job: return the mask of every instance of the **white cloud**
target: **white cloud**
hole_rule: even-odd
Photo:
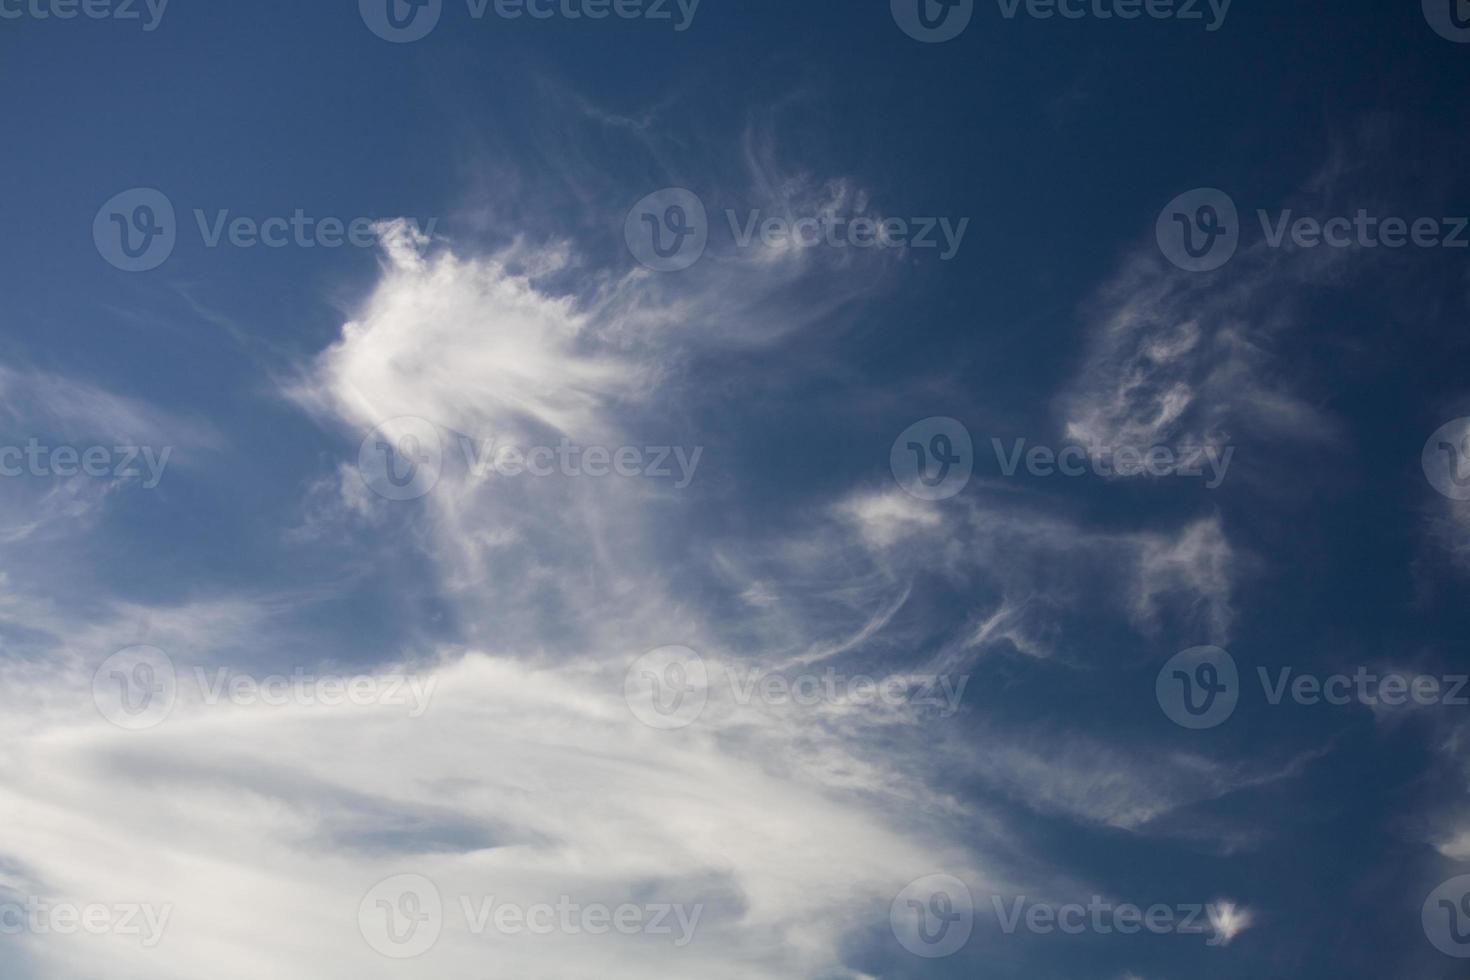
[[[1089,334],[1083,367],[1059,400],[1067,437],[1089,447],[1148,449],[1156,446],[1224,448],[1247,430],[1295,443],[1332,443],[1338,436],[1338,423],[1292,389],[1270,354],[1273,335],[1290,327],[1286,296],[1306,278],[1289,257],[1259,248],[1238,255],[1231,268],[1237,278],[1229,288],[1169,267],[1162,258],[1145,249],[1131,257],[1114,279],[1100,290],[1088,313]]]
[[[865,540],[879,548],[888,547],[914,534],[936,529],[942,525],[941,511],[895,488],[882,493],[862,494],[844,502],[839,511],[854,522]]]
[[[84,652],[8,672],[10,751],[0,764],[0,809],[8,814],[5,848],[28,888],[73,901],[167,901],[178,909],[167,940],[146,956],[120,943],[26,942],[43,976],[88,977],[103,954],[117,977],[401,977],[401,966],[377,957],[356,932],[356,903],[376,880],[408,871],[428,875],[444,892],[534,903],[568,894],[615,905],[633,895],[707,906],[697,939],[672,962],[667,946],[611,938],[477,939],[452,926],[419,966],[438,976],[482,977],[486,963],[517,977],[644,977],[670,968],[701,977],[843,976],[846,945],[908,880],[942,870],[984,886],[985,855],[967,836],[973,815],[946,784],[973,747],[926,730],[908,707],[875,709],[840,700],[814,710],[713,700],[699,724],[672,734],[643,727],[622,702],[622,674],[633,656],[668,643],[690,642],[713,663],[776,667],[863,659],[907,678],[962,664],[1000,634],[1035,652],[1056,639],[1047,614],[1105,593],[1130,624],[1146,628],[1178,606],[1216,630],[1228,628],[1232,555],[1217,520],[1157,531],[1102,532],[1007,505],[958,503],[945,518],[894,491],[858,493],[815,515],[803,532],[711,533],[687,496],[638,480],[499,480],[447,465],[438,486],[421,500],[394,504],[364,495],[350,467],[319,474],[298,539],[312,541],[334,523],[392,542],[423,563],[383,561],[380,577],[410,579],[449,609],[467,644],[417,665],[439,682],[433,710],[417,721],[371,709],[214,709],[185,698],[165,725],[140,735],[111,728],[90,705],[90,675],[119,623],[137,614],[152,623],[145,642],[248,660],[245,643],[270,644],[279,659],[321,665],[299,637],[263,631],[259,602],[222,600],[162,610],[120,607],[83,637],[68,637],[51,609],[14,610]],[[389,228],[382,277],[336,342],[303,371],[291,395],[339,432],[349,459],[370,429],[400,415],[430,419],[447,440],[640,442],[646,427],[674,402],[668,393],[682,356],[817,270],[849,269],[856,259],[720,260],[674,287],[641,274],[585,277],[595,285],[573,297],[548,283],[577,259],[564,247],[511,249],[481,258],[432,244],[398,223]],[[1030,753],[1018,732],[995,742],[984,778],[1038,810],[1127,829],[1252,777],[1171,759],[1148,773],[1106,745],[1061,760]],[[988,589],[977,645],[948,650],[900,619],[925,573]],[[767,344],[824,311],[806,306],[741,341]],[[744,615],[731,616],[703,593],[704,575],[728,584]],[[864,206],[848,189],[838,187],[843,206]]]
[[[47,977],[93,976],[97,956],[106,955],[118,977],[214,977],[400,977],[402,965],[377,956],[356,932],[357,902],[378,879],[405,872],[428,875],[450,903],[443,939],[415,968],[448,977],[482,977],[486,963],[519,977],[599,976],[641,978],[677,965],[687,976],[739,978],[837,974],[836,950],[856,910],[891,897],[921,869],[962,868],[965,859],[938,841],[912,834],[915,812],[934,807],[859,742],[842,740],[796,711],[759,721],[742,715],[738,733],[719,720],[678,732],[657,732],[636,721],[621,698],[621,663],[578,663],[542,671],[515,661],[475,654],[426,668],[439,682],[431,712],[413,721],[390,708],[284,709],[180,705],[161,727],[137,734],[114,729],[92,710],[86,672],[46,676],[44,702],[11,690],[27,724],[0,765],[0,806],[7,814],[6,851],[22,859],[25,888],[62,901],[170,903],[176,910],[164,942],[149,952],[116,937],[93,945],[32,936],[25,944]],[[638,895],[705,908],[694,941],[681,951],[647,938],[470,936],[453,897],[461,894],[523,903],[573,901],[618,904]],[[405,828],[390,844],[363,845],[364,832]],[[435,828],[457,828],[461,843],[447,847]]]

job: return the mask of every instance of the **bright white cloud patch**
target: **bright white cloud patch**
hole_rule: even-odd
[[[487,967],[520,977],[602,976],[640,978],[676,969],[689,976],[733,978],[807,976],[834,969],[835,949],[857,909],[895,894],[921,868],[960,866],[964,857],[913,833],[908,781],[793,711],[782,720],[759,712],[673,733],[638,723],[621,698],[621,664],[570,664],[542,671],[505,659],[471,655],[426,671],[437,682],[431,710],[416,720],[391,707],[277,708],[183,703],[164,723],[146,732],[121,732],[93,713],[74,710],[91,688],[86,674],[38,676],[51,707],[31,709],[19,747],[0,763],[0,809],[7,813],[6,852],[22,857],[12,888],[59,902],[171,904],[174,913],[161,943],[148,951],[126,938],[24,937],[46,977],[90,977],[100,955],[118,977],[219,977],[395,977],[405,968],[373,951],[358,933],[358,902],[378,880],[406,872],[433,880],[447,902],[442,937],[414,969],[446,977],[482,976]],[[645,902],[703,908],[691,941],[679,948],[659,936],[474,934],[459,897],[522,904]],[[10,703],[28,704],[23,688]]]
[[[375,497],[352,464],[327,467],[307,495],[299,543],[356,535],[382,545],[373,574],[442,600],[467,642],[405,653],[436,684],[432,707],[419,718],[392,707],[211,706],[185,692],[162,726],[124,733],[91,707],[91,672],[107,651],[101,634],[69,635],[52,611],[19,604],[11,621],[43,629],[78,652],[9,674],[11,750],[0,765],[10,887],[70,902],[148,902],[173,909],[166,937],[148,951],[122,941],[24,937],[41,976],[87,978],[103,954],[114,977],[397,977],[406,967],[375,952],[359,933],[358,906],[378,881],[406,873],[431,879],[446,902],[441,936],[410,970],[445,977],[644,977],[670,973],[712,978],[858,976],[843,965],[854,943],[882,941],[890,899],[912,880],[942,870],[985,888],[990,857],[970,833],[976,814],[952,792],[960,770],[1031,811],[1140,833],[1171,809],[1262,778],[1184,758],[1139,763],[1103,744],[1047,753],[1045,731],[993,730],[982,766],[957,727],[967,669],[1000,636],[1038,657],[1064,638],[1052,612],[1103,596],[1120,623],[1146,629],[1176,611],[1220,632],[1228,628],[1233,556],[1217,519],[1170,530],[1107,533],[983,498],[936,510],[893,490],[854,492],[790,529],[715,534],[691,495],[637,479],[513,479],[476,470],[473,456],[445,465],[433,490],[408,502]],[[635,445],[669,399],[679,351],[660,290],[635,274],[591,298],[561,295],[543,280],[574,260],[564,248],[467,257],[394,224],[388,228],[382,277],[336,342],[303,371],[292,397],[346,436],[344,456],[378,425],[405,415],[427,420],[446,450],[561,439]],[[701,910],[689,943],[639,936],[475,934],[471,926],[490,898],[520,906],[641,902]],[[698,646],[715,678],[699,722],[670,732],[642,724],[624,701],[624,672],[639,653],[679,642]],[[225,600],[152,616],[154,644],[244,664],[243,643],[265,639],[297,664],[321,663],[296,637],[265,631],[255,603]],[[813,705],[749,695],[765,669],[866,675],[902,693],[935,680],[944,667],[947,729],[913,700],[876,701],[848,682]],[[903,617],[927,576],[964,584],[974,636],[936,642]],[[734,295],[772,296],[794,273],[779,262],[723,265],[709,287],[683,299],[721,319]],[[741,613],[733,616],[706,585],[723,582]]]

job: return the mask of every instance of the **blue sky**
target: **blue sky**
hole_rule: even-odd
[[[1292,3],[620,1],[236,4],[0,0],[0,73],[10,94],[0,207],[0,596],[0,977],[326,977],[1069,978],[1458,977],[1470,950],[1470,715],[1463,594],[1470,571],[1470,201],[1465,178],[1470,12],[1463,0]],[[627,907],[626,928],[589,928],[599,912]],[[1130,907],[1161,925],[1126,932]]]

